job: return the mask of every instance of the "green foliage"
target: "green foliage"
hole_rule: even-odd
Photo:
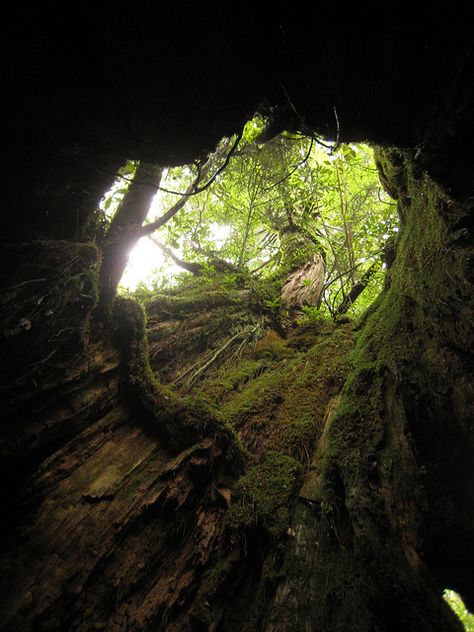
[[[264,118],[256,117],[246,124],[241,139],[226,169],[220,173],[211,186],[200,193],[189,197],[181,210],[161,228],[159,240],[183,259],[212,267],[216,258],[255,277],[282,279],[289,271],[310,260],[313,253],[323,252],[326,260],[326,281],[322,311],[334,313],[350,290],[374,263],[377,268],[370,281],[369,287],[357,301],[357,311],[361,312],[375,297],[382,287],[383,277],[382,255],[385,243],[396,234],[398,218],[394,202],[389,198],[380,184],[371,149],[367,146],[354,144],[327,149],[310,138],[298,135],[281,134],[265,144],[254,143],[266,124]],[[149,221],[163,214],[180,198],[168,191],[184,192],[195,178],[194,166],[182,166],[168,169],[162,181],[163,190],[157,195]],[[103,204],[112,207],[123,190],[121,186]],[[236,280],[229,277],[226,282],[230,285]]]
[[[320,310],[315,307],[306,306],[302,306],[303,318],[300,322],[300,324],[304,324],[317,323],[323,319],[324,317]]]
[[[254,118],[247,122],[244,127],[242,136],[244,141],[249,144],[253,143],[261,133],[264,128],[266,123],[265,119],[259,116],[255,116]]]
[[[266,307],[270,310],[278,310],[280,309],[281,301],[280,297],[277,297],[273,299],[266,299],[264,302],[265,307]]]
[[[451,607],[461,621],[463,625],[466,632],[474,632],[474,615],[469,612],[465,606],[460,596],[455,592],[451,590],[445,590],[443,597]]]

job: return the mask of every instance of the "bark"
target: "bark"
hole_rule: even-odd
[[[122,407],[115,407],[43,464],[32,483],[24,489],[21,499],[24,504],[40,505],[34,514],[34,522],[21,522],[5,544],[8,550],[20,536],[23,541],[22,555],[26,562],[9,569],[3,564],[3,594],[2,620],[7,629],[48,630],[67,627],[79,630],[101,629],[118,630],[128,623],[140,629],[181,629],[184,610],[180,607],[192,592],[211,553],[222,536],[223,500],[212,488],[222,484],[209,466],[209,455],[219,463],[220,455],[211,438],[201,441],[176,456],[164,448],[161,443],[133,423],[130,411]]]
[[[185,261],[179,258],[172,250],[172,249],[165,246],[155,238],[148,236],[151,242],[155,245],[168,257],[177,265],[183,269],[195,275],[201,275],[203,270],[203,265],[199,263],[193,262]]]
[[[142,352],[143,320],[137,307],[125,303],[97,344],[90,344],[81,364],[73,366],[58,385],[40,384],[27,401],[31,411],[27,428],[12,429],[9,443],[3,443],[3,453],[12,455],[7,470],[16,465],[26,477],[9,481],[9,511],[3,514],[2,567],[0,621],[3,630],[99,629],[121,630],[128,623],[141,629],[187,629],[189,613],[182,605],[191,602],[205,565],[222,539],[227,490],[239,471],[239,454],[232,454],[231,439],[214,414],[203,405],[185,406],[147,380]],[[159,417],[151,408],[159,401]],[[24,465],[35,472],[30,479]],[[34,408],[39,395],[42,405]]]
[[[372,277],[376,271],[376,264],[372,264],[364,274],[361,279],[352,286],[348,294],[344,298],[340,305],[336,308],[336,315],[341,315],[346,313],[357,299],[367,287]]]
[[[289,310],[296,311],[300,310],[304,306],[320,307],[324,288],[325,274],[325,265],[323,257],[317,252],[310,261],[306,263],[287,277],[281,293],[281,299],[282,307]]]
[[[140,231],[149,211],[152,202],[161,180],[163,168],[159,166],[139,162],[134,179],[112,221],[106,236],[103,252],[103,258],[100,276],[100,294],[99,309],[104,310],[109,310],[115,294],[116,289],[126,267],[130,253],[138,241],[141,235]]]

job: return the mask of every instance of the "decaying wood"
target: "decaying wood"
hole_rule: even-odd
[[[180,297],[163,297],[147,303],[147,327],[150,350],[150,360],[154,370],[162,382],[173,385],[185,392],[207,369],[214,369],[239,352],[242,343],[248,345],[259,336],[266,325],[266,320],[258,304],[252,304],[252,294],[246,290],[230,292],[202,292],[192,298]]]
[[[130,411],[122,407],[115,407],[42,464],[34,480],[22,492],[22,503],[37,505],[34,515],[13,532],[2,548],[2,601],[1,618],[7,628],[27,630],[54,629],[58,622],[70,621],[71,630],[107,629],[122,630],[125,624],[131,629],[186,629],[186,608],[203,568],[222,534],[222,520],[226,503],[215,490],[220,475],[215,471],[221,455],[213,451],[212,439],[205,440],[174,457],[153,438],[132,423]],[[13,543],[21,537],[24,564],[10,558],[17,554]],[[175,623],[169,628],[165,623],[172,614]]]
[[[281,304],[283,308],[295,312],[300,310],[304,306],[320,308],[325,279],[325,265],[323,257],[319,253],[315,253],[311,261],[304,264],[288,276],[283,287],[281,294]]]

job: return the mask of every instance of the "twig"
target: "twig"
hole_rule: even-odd
[[[291,99],[285,87],[278,76],[277,75],[277,80],[288,102],[296,117],[298,118],[302,125],[304,124],[304,120],[303,119],[296,109],[296,108]]]
[[[326,298],[325,293],[323,290],[323,300],[334,321],[336,317],[336,315]]]
[[[335,150],[336,152],[340,145],[339,141],[340,137],[340,125],[336,107],[334,104],[333,109],[336,121],[336,139],[335,144],[331,149],[331,156]]]
[[[250,330],[247,328],[238,332],[233,336],[226,341],[224,345],[217,350],[207,362],[206,362],[186,380],[189,386],[196,378],[196,377],[212,364],[221,353],[236,339],[243,335],[246,335],[255,331],[256,327],[254,329]],[[179,377],[180,381],[186,373]],[[186,372],[188,373],[192,368]]]
[[[157,191],[161,191],[166,193],[183,197],[190,197],[198,194],[210,187],[220,173],[228,166],[230,159],[234,153],[243,135],[243,130],[238,134],[232,147],[227,155],[223,165],[215,171],[213,175],[206,184],[201,187],[196,188],[194,183],[184,192],[174,191],[154,184],[132,179],[118,173],[115,175],[118,177],[129,182],[146,186],[151,186]],[[200,169],[198,172],[198,176],[194,182],[198,181],[201,174]],[[192,187],[192,191],[188,190]]]
[[[24,281],[14,286],[8,287],[10,288],[6,288],[6,291],[10,291],[15,290],[25,285],[32,283],[44,282],[50,280],[47,278],[36,278],[38,279],[33,279]]]
[[[342,277],[352,272],[357,268],[362,265],[366,261],[361,261],[348,270],[345,271],[339,274],[333,279],[324,286],[324,291],[337,280]],[[366,259],[371,259],[371,258],[376,256],[382,252],[383,252],[384,248],[381,248],[381,249],[369,255]]]
[[[268,187],[262,189],[265,193],[283,182],[289,178],[290,178],[293,173],[302,165],[309,159],[312,150],[314,139],[312,135],[310,145],[308,151],[303,160],[296,164],[292,170],[287,174],[279,180]]]
[[[261,270],[268,265],[277,257],[278,253],[276,253],[269,259],[264,262],[259,266],[253,270],[250,271],[250,274],[255,274]]]

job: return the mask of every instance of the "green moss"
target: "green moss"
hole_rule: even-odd
[[[302,323],[291,332],[287,340],[287,347],[299,350],[307,350],[317,343],[321,333],[326,333],[329,331],[333,331],[333,325],[332,321],[325,320],[321,319],[310,323]]]
[[[245,475],[240,478],[234,490],[236,498],[227,515],[228,524],[234,529],[238,530],[255,526],[263,527],[274,539],[281,538],[286,532],[290,524],[289,515],[289,507],[295,491],[295,487],[300,466],[297,461],[276,451],[269,451],[262,461],[250,469]]]
[[[266,368],[265,361],[249,358],[240,360],[237,366],[219,374],[217,378],[209,382],[206,386],[205,392],[207,397],[212,401],[221,402],[232,397],[235,391],[240,391],[246,383],[257,375],[265,371]]]
[[[205,436],[213,436],[216,443],[220,443],[226,448],[227,456],[237,471],[242,467],[242,458],[239,443],[231,428],[226,424],[218,411],[201,398],[179,398],[175,393],[158,382],[153,373],[149,363],[144,311],[138,303],[131,299],[119,298],[115,303],[116,337],[123,351],[127,374],[128,384],[131,395],[158,430],[165,432],[173,448],[181,450],[194,444]]]
[[[154,295],[153,298],[146,301],[148,310],[152,311],[155,315],[168,317],[172,315],[176,317],[188,317],[190,314],[209,309],[238,303],[239,297],[237,294],[233,295],[222,290],[216,289],[215,290],[207,288],[204,292],[202,288],[192,288],[182,292],[176,296],[170,294]]]
[[[468,346],[471,334],[465,328],[473,309],[473,294],[467,270],[470,255],[457,239],[457,225],[462,224],[467,211],[453,204],[427,176],[418,174],[409,154],[390,149],[377,151],[378,166],[383,175],[382,180],[391,194],[398,199],[404,222],[397,248],[397,254],[391,272],[391,282],[361,321],[356,348],[351,357],[351,371],[344,387],[340,408],[333,420],[328,434],[325,455],[324,491],[329,506],[336,495],[334,473],[343,478],[345,489],[353,489],[368,499],[363,490],[369,487],[371,462],[390,470],[400,457],[396,452],[399,448],[392,440],[391,415],[403,416],[404,412],[391,410],[403,393],[396,393],[396,384],[417,382],[418,398],[438,402],[445,400],[444,407],[451,412],[446,418],[447,425],[453,420],[467,428],[469,412],[467,404],[448,400],[448,385],[462,378],[463,370],[460,363],[458,377],[454,373],[453,355],[443,349],[459,346],[462,340]],[[443,407],[439,406],[438,418],[444,418]],[[420,414],[427,418],[430,413],[423,410]]]
[[[224,406],[222,410],[232,424],[237,424],[245,416],[251,415],[280,402],[282,389],[284,388],[284,380],[287,373],[286,366],[281,367],[274,367],[247,383],[243,389],[239,392],[228,402]]]
[[[263,453],[272,447],[303,462],[308,462],[315,441],[320,431],[328,401],[341,389],[348,370],[347,358],[352,345],[352,328],[350,323],[336,325],[329,321],[315,328],[309,326],[286,341],[274,334],[268,335],[258,342],[249,360],[242,363],[242,370],[224,373],[219,385],[234,386],[223,401],[222,411],[229,422],[241,435],[243,443],[253,452]],[[216,392],[215,383],[206,387],[206,392],[211,396]]]
[[[295,350],[288,346],[288,341],[282,338],[274,330],[270,329],[263,337],[259,339],[255,345],[255,347],[251,353],[251,357],[277,362],[281,360],[295,357]]]

